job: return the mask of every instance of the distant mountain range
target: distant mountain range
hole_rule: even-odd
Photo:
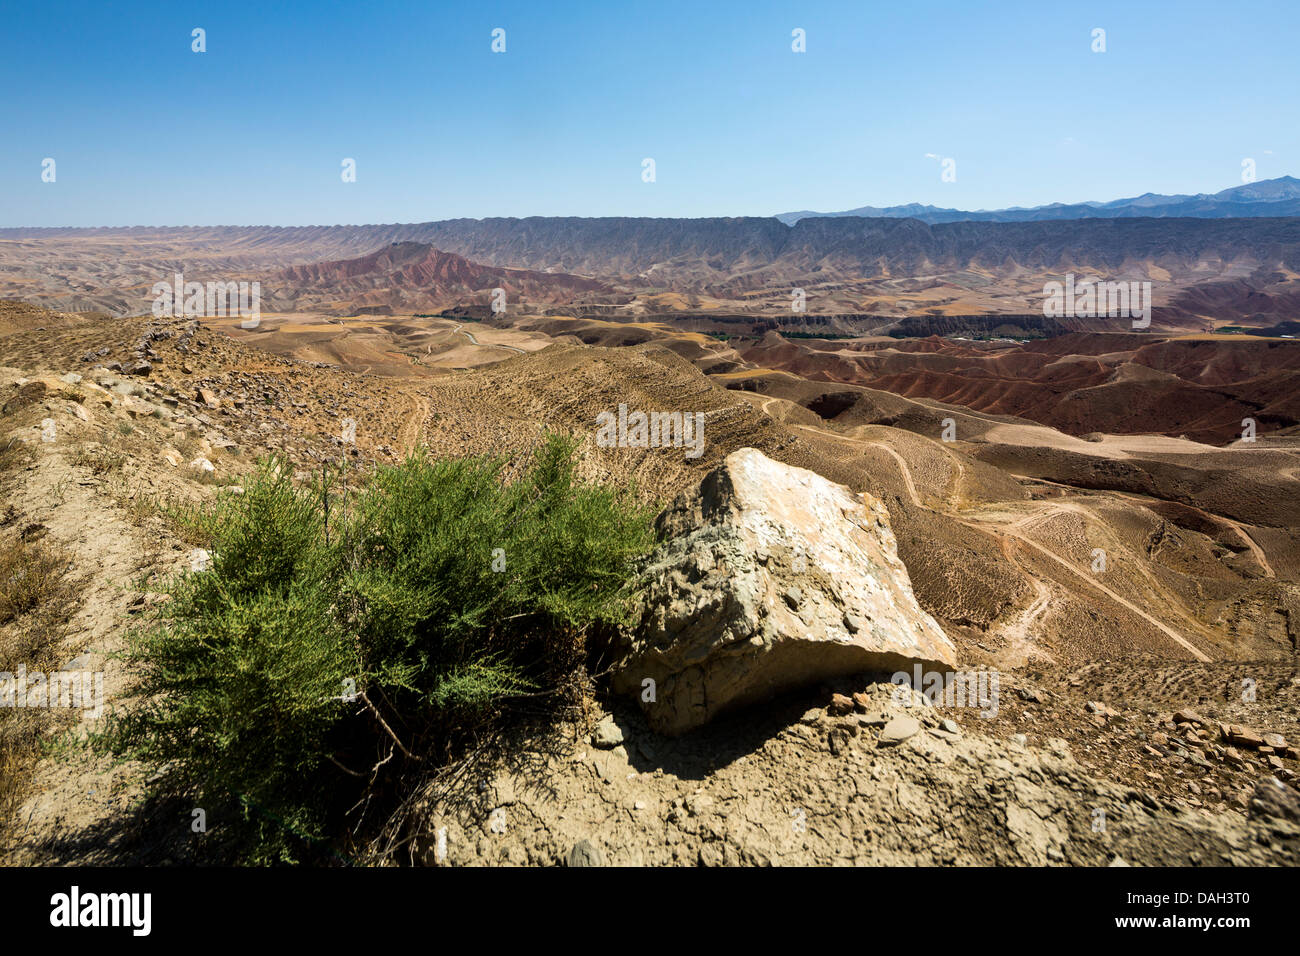
[[[179,272],[197,281],[257,279],[268,310],[345,312],[354,309],[424,312],[451,307],[486,310],[492,289],[504,288],[512,308],[571,308],[575,313],[640,315],[700,311],[790,316],[800,295],[808,313],[820,315],[867,314],[912,322],[918,336],[937,328],[961,332],[975,315],[1043,315],[1046,283],[1066,281],[1067,275],[1148,283],[1157,327],[1198,330],[1229,322],[1257,329],[1278,329],[1300,316],[1300,215],[1214,217],[1114,215],[1067,220],[932,223],[895,216],[812,216],[788,225],[774,217],[692,219],[551,217],[464,219],[420,223],[292,227],[212,227],[68,229],[0,229],[0,299],[9,296],[67,311],[135,314],[150,309],[152,285]],[[1300,181],[1289,179],[1254,184],[1203,200],[1279,211],[1300,201]],[[1094,330],[1116,329],[1114,316],[1075,316],[1070,328]],[[1141,197],[1129,208],[1162,209],[1162,197]]]
[[[320,227],[215,227],[0,231],[0,298],[12,296],[66,310],[96,309],[116,314],[148,311],[152,284],[179,271],[199,281],[248,277],[261,280],[263,301],[271,311],[372,309],[425,312],[455,304],[486,309],[492,288],[506,288],[510,303],[625,311],[630,314],[697,309],[791,314],[792,289],[803,289],[809,313],[868,313],[902,318],[1042,313],[1045,283],[1076,275],[1152,282],[1157,324],[1198,330],[1223,321],[1266,329],[1295,319],[1300,305],[1300,218],[1128,218],[1008,223],[968,222],[929,224],[909,218],[813,217],[789,226],[767,219],[540,218],[464,220],[412,224]],[[1092,319],[1071,326],[1093,328]]]
[[[1057,203],[1029,208],[1019,207],[997,210],[966,211],[919,204],[885,207],[865,206],[838,212],[797,211],[780,214],[776,218],[789,225],[806,218],[832,217],[913,218],[931,224],[965,221],[994,222],[1020,222],[1098,218],[1173,217],[1207,218],[1280,217],[1300,215],[1300,179],[1284,176],[1225,189],[1215,194],[1171,195],[1148,193],[1135,197],[1110,201],[1072,204]]]

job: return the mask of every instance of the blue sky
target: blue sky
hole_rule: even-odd
[[[655,2],[507,3],[106,2],[8,4],[0,47],[0,226],[375,223],[508,215],[751,216],[917,202],[970,209],[1119,198],[1144,192],[1210,192],[1240,184],[1242,158],[1256,159],[1258,179],[1300,173],[1300,3],[1042,2]],[[956,182],[942,182],[939,158],[955,159]],[[806,30],[807,53],[791,52],[792,29]],[[341,182],[342,159],[356,159],[357,182]],[[206,29],[207,53],[191,52],[194,27]],[[506,30],[506,53],[491,52],[491,30]],[[1106,29],[1106,53],[1092,53],[1092,29]],[[42,160],[56,161],[56,182],[41,182]],[[641,181],[645,157],[656,162],[656,182]]]

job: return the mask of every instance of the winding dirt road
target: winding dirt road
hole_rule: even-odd
[[[1094,575],[1077,567],[1072,563],[1018,530],[1020,525],[1046,516],[1042,514],[1029,514],[1019,522],[1009,526],[1004,524],[963,515],[947,508],[937,510],[969,526],[1000,537],[1007,536],[1033,549],[1067,570],[1090,587],[1149,623],[1186,650],[1199,661],[1208,663],[1211,659],[1180,634],[1097,580]],[[836,440],[884,450],[897,462],[911,503],[919,507],[927,507],[921,500],[906,460],[893,448],[883,443],[841,435],[815,426],[799,425],[795,427],[821,434]],[[1039,587],[1046,587],[1034,577],[1029,575],[1039,596],[1017,621],[1027,627],[1046,609],[1050,594],[1050,589],[1045,599]],[[1058,506],[1057,511],[1074,510]]]

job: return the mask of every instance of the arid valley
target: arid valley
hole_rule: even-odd
[[[0,896],[12,949],[152,938],[166,945],[375,947],[394,934],[527,947],[566,914],[606,940],[670,939],[664,891],[697,884],[716,900],[763,879],[767,907],[691,933],[735,948],[774,923],[831,927],[828,900],[870,899],[873,931],[915,947],[943,938],[1183,946],[1192,934],[1222,949],[1289,937],[1287,872],[1300,866],[1300,82],[1300,4],[1262,0],[1245,10],[1219,2],[664,3],[177,3],[55,1],[6,9],[0,46],[0,335]]]
[[[1285,331],[1300,286],[1293,220],[1235,220],[1223,236],[1196,220],[1197,241],[1221,243],[1215,263],[1124,258],[1134,277],[1171,276],[1148,329],[1114,317],[1048,322],[1026,291],[1050,276],[1116,262],[1073,233],[1060,257],[987,269],[963,255],[942,266],[898,257],[879,279],[815,279],[806,250],[753,261],[731,229],[684,221],[654,261],[625,259],[596,220],[548,240],[544,223],[511,227],[535,245],[517,250],[485,246],[510,231],[431,224],[399,231],[428,238],[467,229],[457,247],[500,265],[486,265],[408,238],[350,259],[327,259],[367,242],[354,230],[18,230],[0,231],[0,365],[3,369],[5,534],[69,556],[59,647],[105,671],[110,700],[127,684],[118,652],[133,621],[156,610],[156,584],[190,563],[193,548],[157,503],[207,501],[239,488],[267,455],[290,461],[300,478],[346,460],[357,474],[417,454],[443,458],[496,454],[517,466],[554,430],[575,437],[585,478],[629,489],[657,510],[749,448],[771,461],[809,471],[883,505],[915,602],[944,632],[960,669],[998,674],[1000,703],[989,712],[925,705],[915,724],[881,677],[830,666],[683,736],[662,736],[631,699],[600,682],[539,739],[496,735],[449,785],[438,779],[409,798],[402,819],[345,852],[417,863],[797,863],[1241,864],[1296,863],[1300,604],[1300,347]],[[80,756],[23,765],[31,783],[7,805],[6,854],[19,863],[199,861],[212,849],[145,823],[144,789],[133,765]],[[151,314],[149,279],[258,281],[264,308],[256,314]],[[597,418],[622,406],[700,415],[703,452],[599,442]],[[675,248],[703,234],[727,251],[693,271]],[[777,304],[806,283],[807,311]],[[1138,242],[1163,222],[1135,220]]]

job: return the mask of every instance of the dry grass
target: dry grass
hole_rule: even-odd
[[[23,664],[29,673],[58,671],[60,646],[75,605],[73,589],[67,579],[68,556],[39,541],[26,541],[16,534],[0,539],[0,667],[12,670]],[[59,719],[71,719],[50,708],[26,708],[0,707],[0,836],[26,793],[27,783],[39,757],[42,745]]]
[[[88,444],[82,446],[72,458],[71,463],[76,466],[85,467],[95,476],[100,476],[120,470],[125,464],[128,456],[122,452],[104,445],[94,445]]]
[[[31,446],[14,435],[6,438],[0,438],[0,473],[16,470],[30,463],[34,457]]]
[[[22,397],[9,403],[0,415],[0,474],[20,469],[33,461],[35,456],[31,440],[24,437],[35,434],[32,429],[43,418],[43,411],[35,401],[25,402]]]
[[[7,624],[20,616],[49,605],[51,599],[57,595],[67,563],[66,557],[51,550],[38,541],[34,542],[25,541],[18,537],[10,540],[0,552],[0,625]]]
[[[203,434],[200,430],[191,428],[182,436],[176,437],[173,441],[173,445],[182,456],[182,460],[186,462],[194,460],[202,451],[201,441]]]

